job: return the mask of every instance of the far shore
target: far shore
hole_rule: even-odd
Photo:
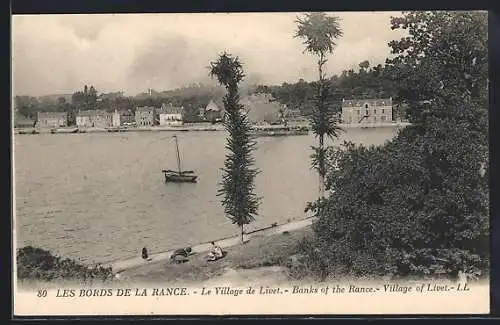
[[[100,133],[144,132],[222,132],[226,130],[222,124],[186,124],[181,126],[162,126],[140,127],[129,127],[93,128],[83,128],[72,126],[53,129],[47,128],[15,128],[13,133],[21,135],[52,134],[65,134]],[[344,124],[338,124],[340,128],[349,129],[379,128],[394,127],[404,127],[411,124],[407,122],[392,122],[388,123]],[[283,125],[254,125],[253,130],[282,130],[287,127]],[[291,124],[288,125],[289,128],[309,128],[308,123]]]

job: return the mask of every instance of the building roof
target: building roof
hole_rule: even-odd
[[[283,111],[284,116],[289,117],[296,117],[301,115],[301,113],[299,109],[297,108],[291,108],[285,107]]]
[[[343,100],[342,105],[342,107],[361,107],[366,104],[368,104],[371,106],[392,106],[392,98],[386,98],[384,99],[357,99]]]
[[[32,124],[36,121],[35,120],[21,115],[17,115],[15,116],[14,117],[14,122],[16,125],[25,124]]]
[[[131,110],[120,110],[119,113],[121,115],[130,115],[130,116],[134,115],[134,112]]]
[[[242,99],[242,103],[249,119],[252,121],[269,121],[278,120],[280,116],[281,105],[277,102],[271,101],[272,97],[267,96],[259,94],[253,94],[255,95],[248,96]]]
[[[162,114],[182,114],[183,112],[183,107],[177,107],[170,104],[168,104],[168,105],[164,103],[159,110],[159,113]]]
[[[155,110],[155,107],[149,106],[143,106],[141,107],[137,107],[136,109],[136,113],[137,111],[142,112],[150,112]]]
[[[102,110],[85,110],[83,111],[79,111],[76,116],[82,117],[87,116],[99,116],[112,114]]]
[[[207,105],[205,109],[205,111],[214,111],[216,112],[221,110],[216,104],[214,101],[215,100],[210,100],[210,101]]]

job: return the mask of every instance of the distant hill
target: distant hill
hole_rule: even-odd
[[[57,101],[59,97],[61,97],[65,98],[66,102],[70,102],[73,94],[50,94],[52,95],[48,95],[38,96],[37,99],[41,101],[52,101],[56,102]]]

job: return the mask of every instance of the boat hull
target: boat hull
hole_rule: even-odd
[[[196,183],[197,181],[197,176],[193,175],[187,175],[169,174],[165,174],[165,182],[168,183],[170,182],[175,183]]]
[[[253,135],[257,137],[263,137],[284,136],[300,136],[309,134],[309,129],[306,127],[257,127],[253,129]]]

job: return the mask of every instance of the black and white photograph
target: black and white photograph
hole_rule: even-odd
[[[458,11],[350,12],[55,14],[12,15],[12,140],[14,315],[231,315],[254,314],[480,314],[489,312],[490,230],[488,100],[488,13],[483,11]]]

